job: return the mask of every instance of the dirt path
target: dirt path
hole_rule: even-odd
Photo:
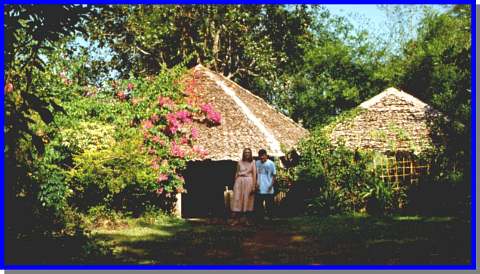
[[[253,237],[246,238],[242,246],[242,250],[243,256],[246,261],[250,261],[253,264],[266,264],[271,263],[263,255],[287,246],[290,242],[291,235],[273,230],[267,226],[262,228],[261,228],[255,233]]]
[[[264,223],[251,226],[243,226],[241,225],[232,227],[222,222],[214,224],[221,230],[237,232],[242,235],[240,242],[236,243],[238,251],[237,254],[239,263],[258,264],[278,264],[279,257],[285,256],[287,261],[295,254],[302,256],[301,250],[305,250],[307,237],[294,231],[289,231],[285,229],[287,225],[287,220],[283,219],[277,219],[272,221],[268,221]],[[198,220],[191,222],[194,226],[200,226],[209,225],[209,221],[204,219]],[[223,252],[217,249],[215,253]]]

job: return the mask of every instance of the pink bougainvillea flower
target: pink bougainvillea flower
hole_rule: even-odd
[[[185,136],[181,138],[181,144],[188,144],[188,140]]]
[[[172,141],[170,154],[175,157],[183,158],[185,155],[183,150],[177,145],[175,141]]]
[[[169,124],[166,128],[166,133],[170,135],[171,135],[175,134],[178,130],[179,129],[178,124]]]
[[[120,92],[116,92],[118,93],[116,94],[118,98],[122,100],[126,99],[126,94],[122,91],[118,91]]]
[[[5,90],[4,88],[5,93],[9,93],[13,92],[14,88],[13,84],[10,82],[8,82],[5,86]]]
[[[202,158],[206,157],[208,154],[207,150],[205,150],[202,146],[194,145],[192,149],[196,154]]]
[[[147,130],[152,128],[154,126],[153,123],[149,120],[143,120],[142,123],[142,127]]]
[[[162,173],[160,174],[159,175],[157,179],[157,183],[162,183],[160,182],[167,181],[168,179],[168,175]]]
[[[180,124],[177,119],[177,117],[175,113],[168,113],[166,117],[168,124],[166,130],[168,134],[175,134],[178,130],[180,128]]]
[[[129,89],[127,90],[132,90],[134,88],[134,84],[132,83],[128,83],[127,88]]]
[[[176,118],[181,120],[184,123],[190,122],[192,121],[191,117],[191,113],[190,112],[185,110],[181,110],[181,111],[176,112],[176,115],[175,113]]]
[[[155,160],[153,160],[151,165],[154,170],[158,170],[160,166],[159,166],[157,161]]]
[[[158,99],[159,106],[162,107],[164,106],[169,107],[174,105],[174,103],[169,97],[165,97],[159,96]]]
[[[213,107],[211,104],[205,103],[207,104],[204,104],[200,107],[202,112],[206,115],[207,119],[211,121],[212,123],[216,124],[220,124],[221,120],[221,114],[213,109]]]
[[[221,122],[221,114],[218,112],[212,112],[208,114],[207,113],[207,118],[212,121],[212,122],[216,124],[220,124]]]
[[[207,113],[211,112],[212,110],[213,112],[213,108],[211,104],[207,103],[200,106],[202,112]]]
[[[197,128],[193,128],[192,126],[191,131],[191,137],[194,141],[195,140],[198,138],[198,132]]]
[[[155,123],[159,121],[160,119],[160,118],[156,113],[152,115],[150,119],[153,123]]]
[[[149,148],[148,153],[148,154],[152,155],[156,153],[156,150],[151,148]]]
[[[152,141],[155,143],[160,143],[161,140],[159,136],[156,135],[152,137]]]
[[[176,113],[168,113],[166,116],[167,122],[172,123],[177,122],[177,118]]]

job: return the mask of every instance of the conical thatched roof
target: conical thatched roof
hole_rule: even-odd
[[[266,149],[269,155],[275,157],[284,156],[281,150],[281,145],[288,149],[292,149],[302,137],[306,136],[308,132],[298,124],[275,109],[262,99],[225,77],[206,68],[199,64],[189,73],[189,77],[194,77],[196,85],[198,85],[198,95],[202,102],[211,104],[215,110],[221,113],[221,124],[216,126],[209,126],[204,123],[195,123],[194,125],[198,130],[198,139],[195,143],[208,151],[207,159],[216,160],[236,160],[240,159],[243,149],[251,147],[254,157],[259,149]]]
[[[408,152],[419,153],[432,145],[432,141],[429,126],[432,117],[439,114],[428,105],[408,93],[393,88],[389,88],[358,106],[357,110],[357,114],[353,117],[337,123],[331,126],[329,134],[333,143],[338,143],[343,142],[348,148],[355,149],[373,150],[381,153],[398,152]]]

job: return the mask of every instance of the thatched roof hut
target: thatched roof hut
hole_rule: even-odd
[[[352,116],[342,121],[337,122],[327,127],[328,134],[333,143],[337,144],[342,142],[348,147],[352,149],[367,150],[373,150],[381,153],[388,154],[403,152],[418,154],[433,144],[429,127],[429,123],[432,117],[437,115],[438,113],[428,105],[411,95],[403,91],[393,88],[389,88],[384,91],[359,105]]]
[[[199,86],[198,95],[203,103],[210,103],[216,111],[220,112],[222,120],[220,125],[211,127],[203,123],[197,123],[193,126],[198,127],[199,137],[196,143],[205,148],[208,152],[207,158],[213,160],[239,160],[242,150],[247,147],[251,148],[254,154],[260,149],[266,149],[270,156],[277,157],[284,156],[280,146],[284,146],[288,150],[294,148],[298,141],[307,134],[307,130],[275,109],[262,99],[239,85],[223,76],[208,69],[201,65],[197,65],[189,75],[195,78],[195,83]]]
[[[198,129],[198,137],[195,143],[207,150],[206,158],[199,158],[189,162],[187,168],[184,173],[186,193],[182,195],[181,207],[182,216],[187,217],[210,216],[220,216],[224,207],[224,193],[225,187],[233,188],[236,161],[240,159],[244,148],[251,148],[255,157],[258,149],[266,149],[270,156],[283,157],[282,147],[288,150],[293,149],[301,138],[307,135],[308,131],[275,109],[262,99],[227,78],[200,65],[196,65],[185,77],[185,82],[194,80],[196,88],[195,94],[203,104],[207,103],[211,105],[213,109],[221,114],[221,124],[213,126],[200,122],[195,122],[190,125]]]

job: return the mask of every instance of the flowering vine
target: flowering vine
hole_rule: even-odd
[[[187,160],[197,158],[204,158],[208,156],[208,150],[195,143],[199,137],[199,131],[194,122],[207,124],[211,126],[221,125],[221,115],[210,103],[202,103],[199,94],[201,88],[196,79],[198,75],[194,74],[192,78],[187,82],[182,92],[178,92],[179,84],[172,80],[170,88],[165,87],[165,82],[150,78],[143,82],[139,81],[135,84],[131,81],[123,85],[113,82],[112,87],[118,100],[128,102],[136,114],[132,121],[131,125],[137,125],[144,138],[143,150],[151,159],[151,171],[156,174],[155,187],[157,195],[175,192],[183,192],[184,179],[181,175],[181,171],[186,165]],[[168,90],[157,91],[156,87],[162,87]],[[149,91],[146,95],[145,89]],[[153,95],[156,91],[157,95]]]

